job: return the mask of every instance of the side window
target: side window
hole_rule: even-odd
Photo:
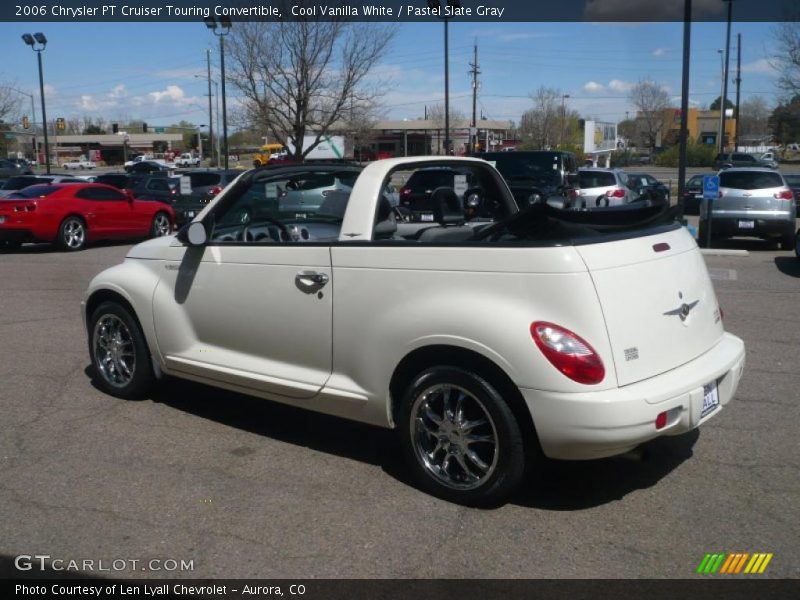
[[[165,180],[161,179],[156,179],[148,182],[147,187],[149,190],[158,191],[169,191],[169,185]]]
[[[86,200],[98,200],[94,192],[97,191],[93,188],[85,188],[80,190],[75,193],[75,197],[80,198]]]
[[[93,199],[103,201],[113,201],[126,200],[126,196],[120,192],[116,190],[104,188],[88,188],[87,191],[89,191],[94,195]]]

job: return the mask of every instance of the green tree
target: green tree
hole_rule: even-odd
[[[720,109],[721,101],[721,96],[715,99],[709,106],[709,110],[715,111]],[[726,109],[731,109],[735,108],[735,104],[729,99],[731,98],[726,98],[725,105]]]
[[[773,135],[778,143],[784,144],[797,142],[800,138],[800,94],[793,97],[789,102],[780,105],[776,107],[769,118],[768,123]]]

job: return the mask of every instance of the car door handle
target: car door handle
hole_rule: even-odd
[[[295,279],[298,284],[322,286],[327,284],[329,280],[329,276],[325,273],[312,271],[302,271],[297,274]]]

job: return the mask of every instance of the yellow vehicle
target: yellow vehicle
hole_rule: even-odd
[[[262,145],[260,153],[254,155],[253,164],[254,167],[258,167],[269,164],[271,158],[274,158],[276,155],[285,153],[285,149],[284,144],[276,143]]]

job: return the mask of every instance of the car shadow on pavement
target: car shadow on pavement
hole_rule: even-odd
[[[777,242],[750,238],[717,239],[712,239],[712,249],[746,250],[753,252],[774,251],[778,250]],[[701,248],[705,248],[703,244],[704,240],[697,240]]]
[[[693,455],[692,448],[699,438],[699,431],[696,429],[678,436],[657,438],[624,455],[603,459],[584,461],[545,460],[532,471],[512,502],[522,506],[557,511],[575,511],[602,505],[617,500],[634,491],[652,487]]]
[[[398,437],[390,430],[228,391],[186,380],[165,377],[147,399],[195,416],[282,442],[381,467],[386,474],[403,484],[416,488],[411,473],[405,463]],[[544,510],[563,511],[581,510],[615,501],[636,490],[652,487],[692,455],[692,448],[699,437],[698,430],[679,436],[658,438],[625,455],[606,459],[587,461],[569,461],[545,460],[530,473],[510,503]],[[90,366],[84,370],[97,390]]]
[[[800,258],[793,255],[791,256],[778,256],[774,258],[775,265],[781,273],[794,277],[800,278]]]

